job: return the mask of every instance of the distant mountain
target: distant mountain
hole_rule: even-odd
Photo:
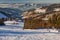
[[[56,8],[60,8],[60,3],[58,4],[53,4],[49,5],[46,11],[49,12],[53,11],[55,7]]]
[[[0,8],[0,12],[3,12],[6,16],[14,18],[20,18],[22,16],[20,16],[22,13],[22,11],[18,9],[6,8]]]

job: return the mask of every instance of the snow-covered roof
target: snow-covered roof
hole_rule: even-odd
[[[54,8],[54,11],[60,11],[60,8]]]

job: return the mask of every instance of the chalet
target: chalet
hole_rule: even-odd
[[[60,28],[60,4],[52,4],[54,5],[49,5],[49,6],[44,8],[42,7],[43,8],[38,8],[35,10],[34,10],[27,12],[27,10],[24,14],[23,12],[24,25],[24,29],[34,29],[47,28],[52,28],[54,26],[56,28]]]
[[[48,28],[44,26],[46,25],[46,21],[45,23],[46,20],[41,20],[46,18],[43,17],[45,16],[38,13],[32,12],[31,11],[29,12],[27,14],[23,15],[24,23],[24,29],[35,29],[44,28]]]
[[[28,12],[26,13],[28,14],[23,15],[24,23],[24,29],[33,29],[46,28],[52,28],[53,24],[52,25],[49,21],[50,17],[52,21],[52,17],[55,13],[56,15],[59,14],[60,15],[60,11],[55,11],[46,13],[42,15],[38,13],[33,12],[35,11],[31,12],[32,11]],[[60,17],[60,16],[59,16],[59,17]]]

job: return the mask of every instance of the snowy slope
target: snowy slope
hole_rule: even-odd
[[[37,34],[32,34],[34,35],[30,34],[25,34],[27,35],[23,35],[11,36],[0,36],[0,40],[60,40],[60,34],[58,35],[59,34],[53,35],[49,35]]]
[[[0,26],[0,40],[60,40],[60,33],[56,32],[50,32],[48,31],[52,29],[47,30],[49,29],[35,29],[37,30],[25,29],[23,30],[24,23],[22,22],[21,21],[19,25],[4,26]]]

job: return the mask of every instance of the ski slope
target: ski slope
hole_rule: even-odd
[[[9,36],[0,36],[0,40],[60,40],[60,35],[59,34],[51,35],[47,35],[43,34],[45,35],[41,34],[24,34],[26,35],[21,35]]]
[[[0,26],[0,40],[60,40],[60,33],[58,32],[50,32],[48,31],[52,29],[47,30],[49,29],[35,29],[37,30],[33,29],[34,30],[28,29],[23,29],[24,23],[22,22],[21,21],[19,25],[13,25],[7,26],[9,25],[4,26]]]

